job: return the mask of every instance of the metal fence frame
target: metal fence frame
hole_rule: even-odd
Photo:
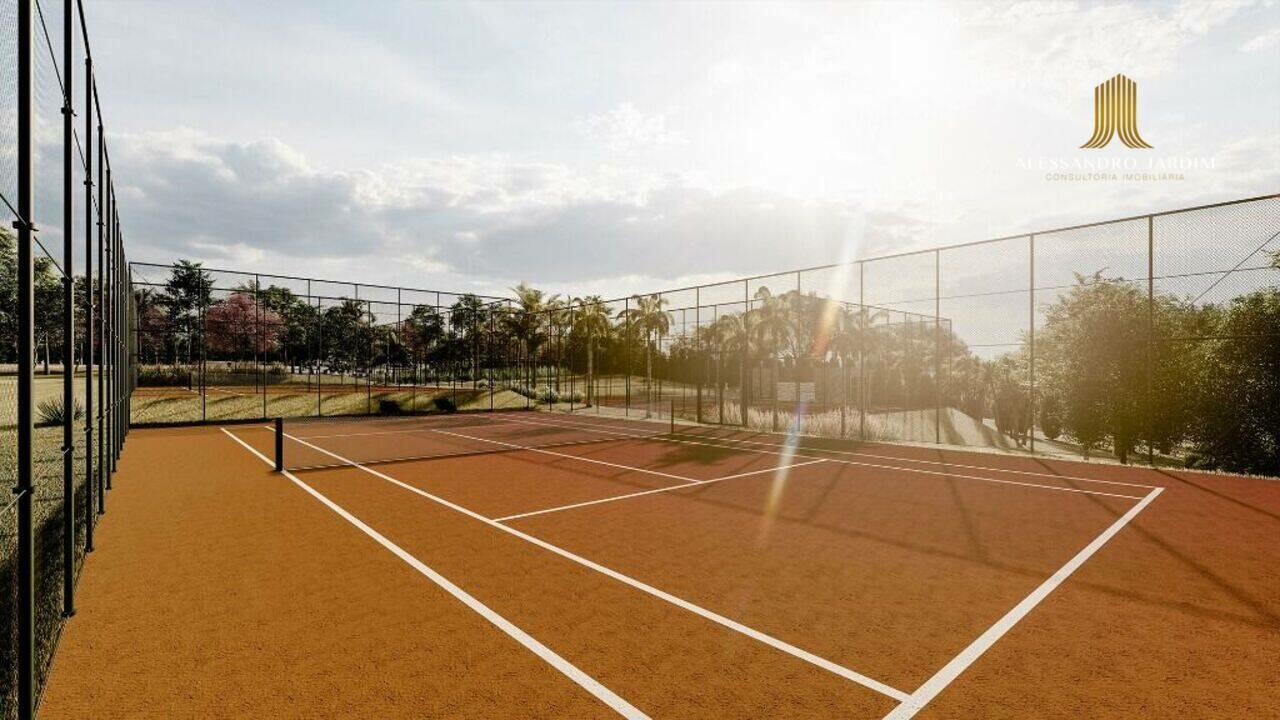
[[[5,717],[34,718],[63,622],[42,629],[37,622],[41,586],[48,586],[37,551],[33,499],[52,488],[35,484],[36,429],[35,422],[35,261],[38,248],[62,277],[59,298],[61,352],[61,521],[59,530],[61,613],[63,620],[75,614],[75,591],[84,553],[93,552],[96,517],[105,513],[105,498],[127,435],[132,379],[127,370],[127,342],[133,293],[125,270],[127,262],[82,0],[62,0],[61,58],[56,55],[50,19],[38,0],[14,0],[17,12],[16,159],[17,184],[15,202],[2,198],[16,228],[17,282],[16,462],[12,501],[2,512],[16,511],[17,557],[1,559],[16,564],[16,677],[12,688],[6,680],[1,699]],[[62,251],[60,260],[39,239],[41,208],[36,207],[37,155],[34,134],[37,118],[35,66],[46,62],[55,72],[62,118],[61,169]],[[76,470],[75,356],[78,350],[84,366],[83,476]],[[76,181],[83,185],[83,250],[87,265],[79,276],[74,263]],[[83,104],[76,104],[76,40],[83,53]],[[76,305],[84,315],[83,334],[77,339]],[[78,112],[84,115],[83,139],[73,124]],[[76,495],[82,480],[85,505],[78,509]],[[77,513],[83,514],[83,546],[79,538]],[[76,278],[83,281],[83,297],[76,298]],[[42,536],[51,535],[52,527],[40,526]],[[81,164],[72,163],[77,151]]]

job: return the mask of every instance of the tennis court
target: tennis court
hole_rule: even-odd
[[[1067,716],[1104,707],[1129,716],[1190,706],[1274,711],[1264,670],[1275,665],[1275,596],[1274,544],[1263,539],[1280,517],[1273,481],[806,438],[594,415],[516,411],[422,417],[325,418],[245,425],[137,431],[121,472],[138,474],[115,502],[138,517],[106,528],[120,536],[102,550],[82,592],[81,613],[99,616],[68,630],[42,711],[49,717],[73,716],[90,707],[115,707],[124,716],[365,713],[495,717],[918,717]],[[137,652],[123,667],[101,667],[101,649],[123,641]],[[291,689],[261,680],[262,673],[287,673]]]

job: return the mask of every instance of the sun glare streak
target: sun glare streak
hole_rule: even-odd
[[[789,476],[789,471],[798,447],[802,419],[807,413],[807,403],[798,403],[794,417],[787,429],[786,435],[780,455],[780,467],[774,475],[763,509],[760,531],[757,536],[756,547],[761,548],[767,546],[777,513],[784,496]]]
[[[852,264],[858,254],[863,234],[862,215],[859,213],[857,221],[851,221],[851,225],[856,223],[856,227],[851,227],[847,233],[841,248],[841,255],[836,268],[831,273],[825,292],[826,302],[823,306],[822,312],[813,335],[813,345],[811,349],[811,358],[825,358],[836,330],[835,323],[842,303],[847,301],[845,294],[851,283],[851,276],[858,271]]]
[[[826,302],[814,333],[810,357],[822,359],[827,355],[835,330],[835,323],[842,303],[846,302],[845,293],[857,268],[852,264],[857,257],[865,229],[863,216],[859,213],[846,233],[839,261],[832,274],[826,289]],[[789,472],[787,467],[782,467],[775,473],[764,505],[760,531],[757,537],[757,547],[764,547],[768,542],[777,513],[785,493]],[[797,396],[794,417],[788,426],[781,454],[782,466],[791,465],[798,446],[804,419],[807,415],[808,405]]]

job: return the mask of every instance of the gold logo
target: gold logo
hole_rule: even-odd
[[[1122,143],[1131,149],[1153,148],[1142,139],[1138,132],[1136,120],[1136,83],[1120,73],[1095,88],[1094,134],[1081,148],[1102,148],[1108,145],[1114,135],[1118,135]]]

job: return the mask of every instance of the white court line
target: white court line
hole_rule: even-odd
[[[691,484],[681,486],[671,486],[598,499],[495,518],[496,522],[505,522],[510,520],[557,512],[561,511],[648,495],[673,491],[693,487]],[[828,461],[822,459],[758,470],[740,473],[712,479],[696,481],[696,485],[705,485],[739,478],[784,470]]]
[[[440,587],[499,629],[514,639],[550,665],[624,717],[638,720],[647,719],[647,715],[536,639],[397,545],[330,499],[285,470],[286,477]],[[273,461],[226,429],[221,427],[223,432],[270,466],[274,466]]]
[[[592,561],[552,544],[401,481],[379,471],[343,457],[286,433],[286,437],[332,457],[348,465],[491,526],[632,587],[825,670],[901,702],[909,697],[904,692],[719,614]]]
[[[802,450],[878,459],[966,469],[971,469],[1065,480],[1132,487],[1148,490],[1161,486],[1068,475],[1060,475],[1046,472],[1028,471],[949,462],[888,456],[862,452],[798,446]],[[706,436],[676,431],[675,435],[731,443],[782,448],[789,447],[784,443],[771,443],[741,439]],[[560,421],[546,424],[555,424],[563,427],[588,428],[593,426]],[[536,422],[511,419],[510,422]]]
[[[634,472],[648,474],[682,481],[693,485],[701,481],[697,479],[639,467],[624,465],[591,458],[556,452],[536,447],[528,446],[453,432],[434,428],[431,432],[493,444],[513,449],[517,449],[579,461],[607,466]],[[582,444],[580,441],[571,444]]]
[[[1004,473],[1103,484],[1132,487],[1150,490],[1160,486],[1139,483],[1135,483],[1033,471],[1027,471],[968,464],[888,456],[862,452],[837,450],[812,447],[802,448],[811,451],[870,458],[967,469],[982,470]],[[787,447],[782,443],[768,443],[738,439],[724,438],[714,438],[721,441],[772,447]],[[705,437],[699,435],[688,433],[675,433],[692,437]]]
[[[884,720],[908,720],[922,709],[1017,623],[1022,619],[1143,510],[1162,492],[1164,488],[1155,488],[1135,505],[986,631],[922,685],[895,709],[885,716]]]
[[[818,456],[795,453],[789,454],[710,442],[678,439],[668,436],[656,436],[603,430],[583,425],[569,423],[557,426],[579,428],[585,431],[605,434],[681,444],[706,446],[774,456],[807,459],[824,459],[830,462],[854,466],[914,473],[1008,485],[1036,488],[1061,492],[1112,497],[1134,500],[1141,500],[1144,496],[1137,496],[1011,480],[897,466],[863,462],[836,458],[822,458]],[[556,426],[558,423],[546,423],[518,420],[509,420],[532,425]]]

